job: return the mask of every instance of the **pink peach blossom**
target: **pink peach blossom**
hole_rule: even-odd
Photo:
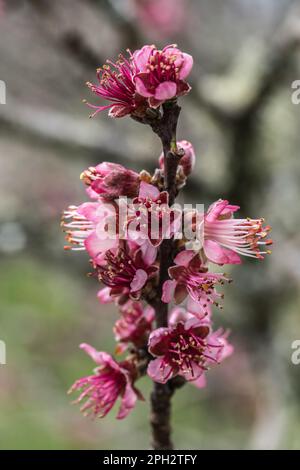
[[[264,219],[236,219],[232,216],[239,208],[240,206],[230,205],[228,201],[220,199],[210,206],[204,218],[204,241],[203,246],[204,252],[208,260],[221,265],[226,264],[240,264],[241,260],[240,255],[261,259],[263,259],[265,254],[271,253],[262,247],[273,244],[271,239],[265,240],[270,230],[270,226],[263,226]]]
[[[66,233],[66,240],[71,244],[64,247],[65,249],[80,250],[86,250],[96,264],[102,264],[106,250],[116,250],[119,243],[117,236],[112,236],[107,230],[107,221],[114,221],[114,226],[116,226],[116,211],[114,207],[100,199],[96,202],[92,202],[84,203],[79,206],[70,206],[65,212],[64,210],[62,225]]]
[[[159,50],[153,45],[145,45],[142,49],[138,50],[133,53],[133,60],[138,71],[134,77],[137,93],[148,99],[150,107],[157,107],[164,102],[179,96],[186,94],[190,91],[190,87],[185,81],[191,70],[193,65],[193,57],[179,50],[176,45],[172,45],[166,46],[163,50]]]
[[[120,118],[129,115],[143,116],[148,106],[146,99],[137,93],[134,77],[138,71],[131,55],[128,59],[124,55],[120,54],[118,59],[115,63],[107,59],[107,63],[97,70],[98,85],[87,81],[87,85],[91,91],[101,98],[110,101],[110,104],[102,106],[87,103],[90,108],[95,109],[91,117],[93,117],[104,110],[109,109],[109,116],[115,118]]]
[[[105,352],[99,352],[91,346],[87,344],[81,344],[80,347],[94,360],[97,365],[94,374],[77,380],[70,389],[69,393],[76,391],[81,391],[80,395],[74,403],[83,403],[80,410],[86,415],[92,414],[95,417],[103,418],[112,408],[118,399],[121,398],[121,403],[117,417],[119,420],[125,418],[134,407],[137,399],[143,399],[142,395],[134,386],[134,381],[136,377],[136,372],[132,363],[126,360],[119,363],[114,360],[110,355]]]
[[[151,333],[149,339],[149,352],[156,357],[148,366],[148,374],[155,382],[165,383],[176,375],[181,375],[188,381],[192,382],[198,380],[211,365],[220,363],[230,351],[223,352],[227,345],[221,331],[211,333],[209,323],[200,320],[194,317],[181,321],[174,326],[170,326],[166,328],[159,328]]]
[[[227,278],[221,273],[214,273],[208,272],[208,268],[204,266],[198,255],[192,250],[184,250],[177,255],[174,260],[175,264],[169,270],[170,280],[165,281],[163,288],[163,292],[162,301],[169,304],[173,298],[177,304],[181,303],[188,295],[189,301],[195,301],[199,308],[197,315],[201,317],[210,313],[210,304],[219,305],[218,300],[223,296],[214,289],[217,284],[222,284]]]
[[[192,301],[187,303],[187,310],[183,307],[174,307],[171,311],[169,315],[169,327],[175,327],[179,321],[184,323],[193,318],[196,314],[202,325],[207,325],[211,330],[212,326],[211,315],[207,314],[199,317],[199,308],[198,303]],[[213,341],[215,337],[224,345],[218,358],[218,362],[221,362],[225,359],[233,354],[234,350],[233,346],[228,342],[229,331],[224,332],[221,328],[215,332],[211,336],[211,340]],[[206,385],[206,381],[205,372],[202,373],[197,380],[192,381],[192,384],[199,388],[204,388]]]
[[[110,295],[113,297],[120,297],[122,300],[129,297],[133,300],[137,300],[141,297],[141,292],[148,280],[154,276],[158,268],[154,265],[148,265],[143,258],[141,251],[139,250],[132,254],[126,247],[124,248],[119,248],[116,254],[109,250],[105,253],[105,264],[102,266],[96,266],[96,273],[98,280],[110,288]]]

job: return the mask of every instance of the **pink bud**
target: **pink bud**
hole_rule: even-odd
[[[178,149],[183,149],[185,153],[183,157],[181,158],[180,162],[180,166],[181,166],[186,177],[190,175],[194,168],[196,159],[195,153],[193,145],[189,142],[185,140],[184,140],[177,142]],[[162,153],[159,158],[159,165],[162,170],[164,169],[164,156]]]
[[[82,173],[81,178],[92,190],[100,196],[107,199],[114,199],[121,196],[134,197],[138,195],[140,183],[139,174],[116,163],[104,162],[94,167],[90,167]]]
[[[180,163],[183,169],[185,176],[187,176],[191,174],[194,168],[196,160],[195,152],[193,146],[190,142],[184,140],[179,142],[178,143],[178,147],[183,149],[185,151],[185,155],[181,158]]]

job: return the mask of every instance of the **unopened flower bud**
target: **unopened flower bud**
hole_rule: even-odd
[[[182,168],[183,172],[186,177],[190,175],[194,168],[196,159],[194,150],[193,145],[189,142],[185,140],[184,140],[177,142],[177,145],[178,149],[183,149],[184,151],[184,156],[180,159],[180,163],[179,164]],[[162,153],[159,158],[159,165],[161,169],[164,169],[164,156]]]
[[[81,178],[84,182],[87,185],[96,193],[100,196],[107,199],[114,199],[122,196],[126,196],[132,198],[138,196],[140,181],[139,174],[118,164],[108,162],[104,162],[94,167],[90,167],[81,174]]]

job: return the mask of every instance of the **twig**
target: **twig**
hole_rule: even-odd
[[[175,100],[163,106],[163,116],[153,120],[150,124],[154,132],[158,135],[161,140],[164,154],[164,189],[169,193],[169,206],[173,205],[176,195],[176,173],[179,161],[182,155],[177,151],[176,140],[176,132],[178,119],[180,112],[180,108]],[[171,381],[165,384],[154,383],[154,388],[151,395],[151,415],[152,437],[152,445],[155,450],[170,449],[174,448],[171,439],[171,427],[170,423],[171,413],[171,398],[176,388],[176,382]],[[168,326],[168,304],[161,301],[162,293],[162,287],[164,283],[168,278],[168,270],[172,261],[173,243],[173,239],[164,239],[161,245],[159,254],[160,264],[158,294],[155,304],[156,324],[157,328]],[[180,381],[180,386],[185,382]]]

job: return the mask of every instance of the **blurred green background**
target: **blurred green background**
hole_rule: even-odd
[[[113,352],[114,344],[111,330],[117,314],[113,306],[101,306],[96,299],[97,281],[85,277],[89,268],[87,254],[63,252],[64,239],[59,226],[61,210],[70,204],[78,204],[87,198],[78,176],[84,168],[108,159],[134,168],[153,170],[160,152],[159,143],[149,130],[128,119],[113,121],[102,115],[92,121],[88,119],[89,110],[80,102],[82,98],[91,98],[84,82],[95,78],[95,67],[129,47],[133,50],[146,43],[161,45],[177,42],[181,48],[194,56],[195,64],[191,77],[193,91],[184,99],[178,138],[193,141],[197,155],[197,166],[183,194],[186,202],[209,203],[222,196],[241,206],[241,216],[264,217],[273,226],[274,252],[263,263],[251,260],[231,270],[235,282],[226,288],[224,310],[215,314],[216,322],[230,328],[236,354],[208,374],[208,387],[202,392],[189,385],[178,392],[173,401],[174,440],[178,449],[227,448],[300,448],[300,367],[291,363],[291,343],[300,337],[299,307],[300,255],[299,218],[300,178],[299,152],[300,142],[300,105],[291,104],[292,82],[300,78],[300,24],[299,1],[280,0],[84,0],[1,0],[0,19],[0,77],[7,85],[7,105],[0,105],[0,338],[7,346],[7,365],[0,365],[0,449],[149,449],[148,402],[139,404],[125,421],[115,421],[113,412],[104,420],[92,421],[82,417],[77,407],[72,406],[66,392],[75,379],[89,374],[94,365],[78,348],[79,343],[88,341],[98,349]],[[139,383],[148,400],[150,382],[144,377]]]

